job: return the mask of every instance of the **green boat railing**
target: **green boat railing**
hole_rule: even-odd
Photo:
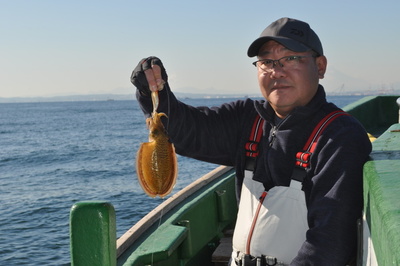
[[[75,204],[71,209],[71,264],[76,266],[85,265],[181,265],[211,265],[211,256],[225,230],[233,228],[236,218],[237,208],[235,190],[234,169],[222,166],[197,180],[187,187],[169,198],[147,215],[117,240],[117,248],[111,246],[113,240],[109,237],[109,231],[113,234],[115,240],[115,213],[113,208],[104,208],[102,204],[109,204],[102,202],[83,202]],[[92,228],[100,225],[104,228],[96,232]],[[91,238],[99,244],[90,242]],[[107,217],[114,217],[113,222]],[[97,214],[95,208],[101,209]],[[162,215],[162,222],[158,221]]]
[[[361,122],[368,132],[376,137],[380,135],[385,131],[393,124],[398,123],[399,119],[399,108],[395,101],[400,97],[398,96],[367,96],[353,103],[346,106],[343,109],[355,117]]]
[[[112,266],[116,265],[116,219],[114,207],[110,203],[104,202],[78,202],[71,208],[70,217],[70,239],[71,261],[71,265],[84,265],[88,266],[93,265]]]
[[[116,241],[115,211],[111,204],[106,202],[81,202],[74,205],[71,210],[70,220],[71,264],[76,266],[101,265],[107,266],[122,265],[211,265],[211,254],[218,244],[226,229],[233,228],[237,209],[235,201],[234,170],[225,166],[214,171],[210,176],[202,177],[192,185],[168,199],[140,221]],[[400,265],[400,136],[399,111],[396,101],[399,96],[370,96],[342,108],[358,119],[371,134],[378,138],[373,144],[373,150],[369,160],[364,167],[364,211],[363,238],[360,246],[361,250],[359,265]],[[210,222],[205,225],[197,222],[205,218]],[[163,209],[164,213],[162,223],[157,222]]]
[[[394,124],[373,143],[373,150],[371,154],[371,158],[364,167],[364,251],[369,250],[374,251],[374,254],[363,253],[365,265],[373,265],[374,260],[380,265],[400,265],[400,124]]]

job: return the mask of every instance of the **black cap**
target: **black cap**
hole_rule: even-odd
[[[295,19],[287,18],[281,18],[271,24],[261,33],[260,37],[253,42],[250,46],[247,53],[249,57],[253,57],[258,55],[260,49],[268,40],[273,40],[281,44],[287,48],[293,51],[298,52],[305,52],[311,50],[316,51],[319,55],[323,55],[323,50],[322,45],[318,37],[314,31],[310,28],[309,24]]]

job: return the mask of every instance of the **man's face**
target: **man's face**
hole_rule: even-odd
[[[286,48],[282,45],[274,41],[269,41],[262,46],[259,52],[258,59],[271,59],[275,60],[287,56],[307,56],[304,58],[299,59],[297,64],[289,69],[281,66],[277,61],[274,67],[269,71],[265,71],[258,67],[258,79],[260,88],[262,94],[270,104],[280,118],[284,118],[296,107],[306,105],[313,97],[318,89],[319,79],[323,78],[326,70],[327,60],[323,55],[314,59],[312,51],[302,53],[294,52]],[[285,65],[285,60],[281,60],[281,64]]]

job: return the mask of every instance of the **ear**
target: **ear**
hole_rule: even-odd
[[[318,70],[318,77],[321,79],[323,79],[327,68],[327,58],[324,56],[320,56],[316,58],[316,63]]]

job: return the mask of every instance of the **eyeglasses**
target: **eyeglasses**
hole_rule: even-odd
[[[268,59],[263,59],[256,61],[252,63],[254,66],[261,68],[263,71],[267,72],[271,72],[276,65],[278,63],[281,68],[285,67],[286,70],[294,69],[295,68],[300,64],[300,60],[304,58],[315,57],[313,58],[318,57],[313,55],[314,56],[286,56],[276,60]]]

